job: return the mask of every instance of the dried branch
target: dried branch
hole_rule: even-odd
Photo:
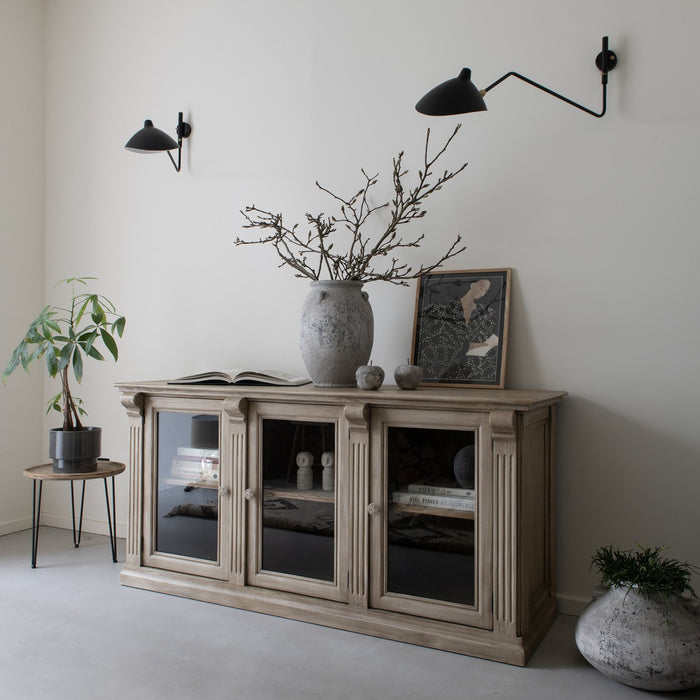
[[[425,200],[463,170],[467,163],[453,171],[446,170],[432,182],[432,168],[448,148],[462,125],[458,125],[442,147],[432,158],[429,154],[430,129],[427,129],[422,169],[418,171],[418,180],[413,188],[406,188],[401,180],[409,174],[403,167],[403,150],[393,160],[392,180],[395,197],[390,201],[373,207],[369,201],[369,192],[378,182],[378,175],[369,176],[363,168],[364,186],[347,200],[316,182],[318,188],[340,204],[340,215],[332,216],[305,214],[309,229],[304,236],[297,233],[298,225],[291,228],[285,226],[281,215],[249,205],[241,212],[246,220],[242,228],[257,228],[266,233],[256,240],[235,239],[234,245],[272,244],[281,260],[280,266],[288,265],[295,270],[295,276],[319,280],[324,273],[334,280],[383,281],[403,285],[409,280],[433,270],[465,250],[466,246],[460,246],[461,236],[457,237],[450,247],[436,262],[421,266],[416,270],[406,264],[401,264],[393,254],[401,248],[419,248],[425,234],[406,240],[398,235],[398,228],[425,216],[426,211],[423,207]],[[375,213],[386,208],[390,209],[389,222],[373,243],[364,232],[364,227]],[[337,231],[337,225],[342,225],[352,236],[346,252],[335,251],[332,237]],[[375,269],[377,258],[384,260],[384,269]]]

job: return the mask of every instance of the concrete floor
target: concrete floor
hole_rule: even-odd
[[[125,587],[119,584],[120,563],[112,564],[107,537],[85,533],[79,550],[72,547],[71,531],[41,527],[37,570],[30,569],[30,530],[0,537],[0,700],[70,699],[235,700],[362,700],[379,698],[383,700],[511,698],[521,700],[581,700],[653,697],[700,698],[700,689],[679,693],[647,693],[615,683],[593,669],[580,657],[573,640],[576,618],[561,614],[525,669],[507,665]],[[124,542],[119,541],[118,558],[123,562]]]

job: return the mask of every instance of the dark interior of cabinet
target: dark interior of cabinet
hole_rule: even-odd
[[[218,554],[218,515],[217,492],[209,489],[195,488],[186,492],[182,486],[176,486],[158,491],[157,551],[209,561],[216,561]]]
[[[322,492],[322,453],[335,451],[335,427],[334,423],[264,419],[262,423],[262,464],[263,488],[261,566],[262,570],[333,582],[335,575],[335,505],[334,492]],[[313,490],[300,492],[297,488],[297,454],[308,451],[313,457]]]
[[[467,507],[463,502],[476,497],[475,432],[466,430],[401,427],[387,427],[386,440],[387,474],[386,587],[388,592],[467,605],[474,605],[475,557],[475,517],[472,512],[460,510]],[[397,493],[417,493],[418,505],[407,505],[395,502]],[[427,506],[419,502],[423,494],[432,497],[439,494],[442,500]],[[469,489],[474,493],[470,496],[449,492],[445,499],[439,490]],[[427,491],[415,491],[417,487]]]

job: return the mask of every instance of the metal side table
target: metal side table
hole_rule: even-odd
[[[36,568],[43,482],[48,481],[70,481],[73,533],[73,540],[75,548],[79,547],[81,537],[85,488],[85,481],[95,479],[103,479],[105,492],[110,542],[113,562],[117,562],[116,549],[116,510],[114,477],[125,470],[125,464],[116,462],[99,460],[97,468],[94,472],[68,474],[54,473],[52,463],[43,464],[24,469],[24,476],[33,480],[32,539],[32,553],[31,564],[32,568]],[[73,481],[82,481],[82,489],[78,529],[76,530],[75,500]],[[112,483],[112,502],[110,511],[110,498],[106,480],[111,477]],[[39,486],[37,494],[37,481]]]

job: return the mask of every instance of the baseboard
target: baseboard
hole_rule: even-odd
[[[568,595],[557,594],[558,609],[559,613],[576,616],[580,616],[585,608],[592,602],[590,597],[586,598]]]
[[[25,517],[10,521],[0,522],[0,536],[9,534],[31,528],[32,526],[32,522],[30,517]]]
[[[71,518],[64,516],[60,516],[42,512],[41,517],[41,525],[65,529],[72,530],[73,526]],[[109,536],[109,529],[106,521],[83,518],[82,531],[96,534]],[[125,538],[127,534],[127,524],[117,525],[116,531],[118,538]],[[27,527],[31,527],[31,520],[29,520]]]

